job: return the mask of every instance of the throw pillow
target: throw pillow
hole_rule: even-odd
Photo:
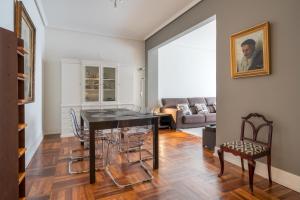
[[[213,106],[215,110],[216,113],[216,104],[213,104]]]
[[[210,113],[216,113],[214,106],[210,105],[208,106],[207,107]]]
[[[204,104],[195,104],[196,109],[197,113],[209,113],[209,111],[206,105]]]
[[[177,104],[177,108],[178,110],[182,110],[184,115],[192,115],[192,113],[188,105],[189,104]]]

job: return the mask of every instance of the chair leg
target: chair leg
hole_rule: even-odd
[[[248,160],[248,164],[249,178],[249,186],[252,193],[253,193],[253,182],[254,174],[256,163],[254,160]]]
[[[242,171],[245,171],[244,165],[244,161],[242,157],[241,160]]]
[[[109,150],[109,145],[111,145],[108,143],[106,159],[106,163],[105,170],[106,173],[111,179],[114,183],[116,185],[120,188],[124,188],[132,186],[138,184],[150,181],[154,178],[153,177],[151,172],[144,164],[142,158],[141,149],[141,145],[139,148],[139,162],[142,169],[146,172],[147,178],[134,182],[135,183],[122,184],[119,182],[117,180],[113,175],[110,170]]]
[[[219,149],[218,152],[218,154],[220,162],[220,168],[221,166],[220,171],[220,172],[218,176],[221,177],[223,175],[224,171],[224,151],[221,149]]]
[[[270,185],[272,185],[271,170],[271,155],[270,153],[267,157],[268,172],[269,182]]]

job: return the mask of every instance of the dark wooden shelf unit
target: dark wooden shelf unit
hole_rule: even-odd
[[[19,145],[18,141],[19,137],[18,124],[18,85],[18,81],[16,76],[18,72],[18,57],[20,57],[17,51],[17,38],[15,33],[6,29],[0,28],[0,95],[0,137],[1,135],[0,144],[0,158],[1,162],[0,167],[0,199],[15,200],[20,198],[19,193],[19,180],[21,180],[19,176]]]
[[[24,99],[24,82],[26,78],[26,76],[24,73],[24,57],[27,52],[24,48],[24,44],[22,39],[18,39],[17,56],[18,54],[18,68],[17,66],[18,71],[16,75],[17,75],[18,85],[18,147],[19,169],[19,199],[25,198],[25,175],[26,177],[25,168],[25,155],[26,151],[25,144],[25,130],[26,126],[25,121],[25,105],[26,101]]]

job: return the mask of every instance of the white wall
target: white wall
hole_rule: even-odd
[[[0,27],[13,31],[14,31],[14,0],[0,0],[0,19]]]
[[[26,138],[25,136],[27,150],[26,155],[26,164],[27,166],[33,156],[39,145],[43,137],[42,116],[42,85],[43,63],[44,43],[45,33],[44,26],[40,17],[36,6],[34,1],[28,0],[23,0],[24,5],[32,20],[35,26],[36,30],[36,43],[35,66],[35,99],[34,103],[27,104],[25,107],[26,111],[25,114],[26,122],[28,126],[26,129]],[[0,7],[0,26],[13,31],[14,27],[14,0],[1,0]]]
[[[216,96],[216,25],[215,21],[213,21],[185,35],[158,49],[158,99],[165,98],[190,97]]]
[[[46,31],[46,48],[44,78],[45,76],[44,84],[44,125],[46,134],[60,133],[61,121],[61,63],[60,65],[61,60],[66,58],[70,59],[99,60],[121,64],[120,66],[131,68],[132,73],[137,72],[139,67],[144,67],[145,63],[144,49],[145,49],[143,41],[139,41],[115,38],[92,34],[47,28]],[[129,94],[131,90],[139,91],[139,81],[137,76],[134,85],[127,86]],[[135,91],[132,104],[133,103],[139,102],[138,92]],[[122,76],[120,81],[132,81],[132,77],[128,76],[127,78]],[[120,73],[123,73],[124,70],[120,69]],[[127,92],[125,91],[119,91],[122,93]]]

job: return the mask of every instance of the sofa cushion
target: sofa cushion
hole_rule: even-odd
[[[205,123],[205,115],[201,114],[197,114],[195,115],[189,115],[183,116],[183,123],[190,124],[201,123]]]
[[[182,111],[184,115],[192,115],[192,113],[190,109],[188,104],[178,104],[177,107],[177,109]]]
[[[216,104],[216,97],[205,97],[206,103],[207,105],[211,105],[211,106],[215,104]]]
[[[177,106],[177,104],[187,104],[189,103],[187,99],[185,98],[162,98],[162,103],[163,107],[168,108],[176,108]]]
[[[216,113],[209,113],[205,114],[206,118],[206,122],[216,122]]]
[[[210,113],[216,113],[216,110],[214,106],[207,106],[208,109]]]
[[[202,114],[206,113],[209,113],[210,112],[206,105],[207,104],[201,103],[203,104],[197,104],[199,103],[195,104],[195,106],[198,114],[199,113],[204,113]]]
[[[205,98],[201,97],[195,97],[191,98],[187,98],[188,102],[189,102],[190,106],[194,106],[196,104],[204,104],[202,103],[206,104]]]
[[[197,114],[198,113],[195,106],[191,106],[190,109],[192,113],[193,114]]]

